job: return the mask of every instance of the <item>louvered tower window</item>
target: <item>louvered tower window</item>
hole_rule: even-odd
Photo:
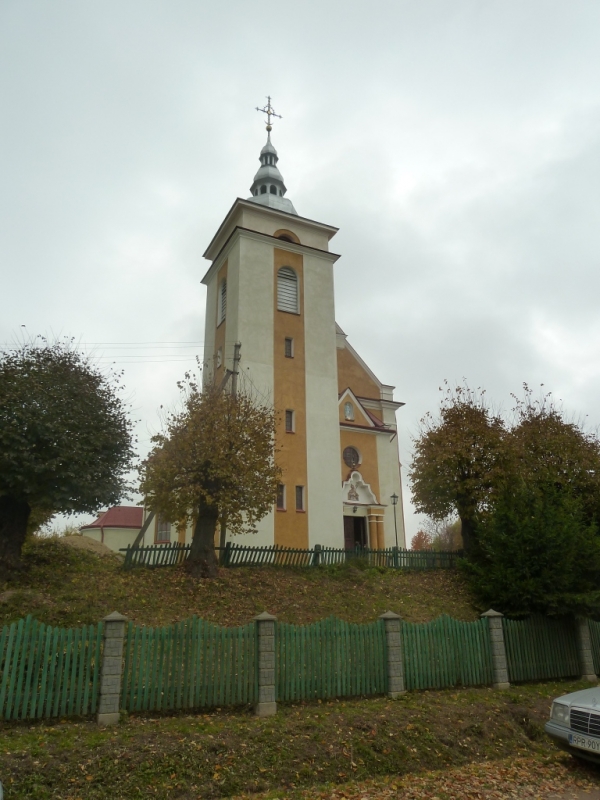
[[[298,281],[296,273],[289,267],[283,267],[278,271],[277,282],[277,308],[279,310],[291,313],[298,313]]]
[[[224,320],[226,315],[227,299],[227,284],[226,279],[223,279],[220,285],[219,298],[219,304],[218,325]]]

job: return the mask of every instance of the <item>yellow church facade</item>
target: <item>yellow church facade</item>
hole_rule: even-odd
[[[405,544],[396,419],[396,411],[402,404],[393,400],[393,387],[381,383],[358,355],[335,320],[334,266],[339,257],[328,248],[337,228],[298,215],[288,198],[269,133],[248,200],[237,198],[203,255],[211,264],[202,281],[207,288],[205,324],[205,378],[220,383],[229,370],[237,374],[239,385],[276,409],[279,421],[276,439],[277,461],[283,472],[274,509],[260,522],[255,536],[228,540],[255,545],[276,545],[295,548],[368,546],[376,549]]]

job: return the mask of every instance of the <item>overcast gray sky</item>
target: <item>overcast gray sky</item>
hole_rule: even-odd
[[[290,197],[299,214],[340,227],[331,248],[343,256],[335,266],[337,318],[355,348],[406,405],[398,414],[402,464],[410,463],[410,438],[425,411],[437,409],[443,378],[486,388],[490,398],[507,406],[524,381],[551,389],[570,411],[587,415],[591,427],[600,423],[600,149],[600,4],[595,0],[407,0],[208,3],[195,0],[0,1],[0,343],[10,343],[23,332],[73,336],[102,361],[123,367],[143,453],[160,424],[158,409],[177,400],[176,381],[192,363],[203,339],[205,291],[199,281],[208,266],[201,254],[236,196],[247,197],[265,137],[264,124],[254,109],[269,94],[281,115],[272,134]],[[410,536],[419,528],[405,487],[406,521]]]

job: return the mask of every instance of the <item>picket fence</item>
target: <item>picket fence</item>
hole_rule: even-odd
[[[487,619],[482,619],[472,622],[458,621],[445,615],[429,623],[403,623],[402,630],[406,688],[410,690],[415,689],[440,689],[459,685],[463,686],[488,685],[493,682],[491,653]]]
[[[588,620],[592,650],[594,669],[595,673],[600,676],[600,621]]]
[[[0,719],[33,719],[92,714],[97,710],[101,647],[103,631],[103,624],[67,629],[47,626],[29,617],[4,627],[0,633]]]
[[[125,659],[121,707],[129,711],[168,710],[254,703],[256,695],[256,633],[254,624],[232,628],[222,627],[194,617],[173,625],[159,628],[128,625],[125,641]]]
[[[385,693],[387,685],[385,632],[382,620],[369,624],[352,624],[333,617],[305,626],[279,623],[277,627],[276,650],[277,678],[277,698],[282,701],[325,699],[338,697],[365,696]]]
[[[216,547],[220,565],[225,567],[248,566],[252,567],[267,566],[315,567],[347,563],[355,559],[360,559],[369,565],[398,569],[420,570],[454,568],[462,553],[453,551],[413,551],[394,547],[380,550],[358,548],[350,550],[322,547],[317,544],[314,548],[308,549],[289,548],[276,545],[256,547],[241,545],[229,542],[224,548]],[[184,562],[190,551],[190,544],[170,543],[171,544],[144,546],[129,546],[120,550],[125,553],[123,568],[128,569],[139,566],[153,567],[174,566]]]
[[[258,651],[256,623],[228,629],[195,617],[160,629],[128,623],[125,632],[120,707],[129,711],[164,711],[255,704],[258,696]],[[0,719],[21,720],[94,714],[98,708],[103,624],[71,629],[52,628],[27,617],[0,630]],[[383,620],[365,624],[354,624],[331,618],[308,625],[275,624],[275,674],[276,700],[282,702],[385,694],[388,690],[387,643]],[[466,622],[444,616],[427,623],[401,623],[401,635],[405,684],[407,690],[489,685],[494,683],[488,619]],[[581,674],[576,645],[574,621],[532,617],[526,620],[502,620],[510,682],[574,677]],[[600,622],[589,622],[595,670],[600,673]]]
[[[580,669],[578,659],[575,627],[572,620],[547,618],[535,616],[522,620],[503,619],[503,628],[508,667],[509,681],[514,682],[557,679],[578,676]]]

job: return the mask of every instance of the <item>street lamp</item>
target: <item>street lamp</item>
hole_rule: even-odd
[[[394,512],[395,535],[396,547],[398,550],[398,539],[397,528],[396,507],[399,498],[397,494],[394,493],[391,497],[391,501],[393,506]]]

